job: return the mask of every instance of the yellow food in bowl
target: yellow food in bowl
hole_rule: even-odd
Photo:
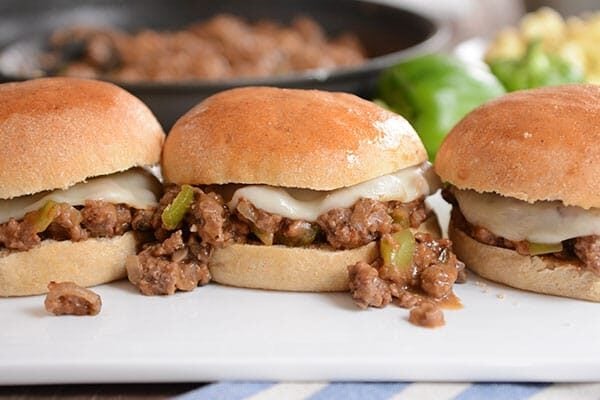
[[[585,73],[586,81],[593,83],[600,84],[600,25],[600,12],[591,13],[578,17],[569,17],[565,19],[555,10],[548,8],[542,8],[537,11],[526,15],[521,19],[519,26],[506,28],[499,32],[490,44],[485,56],[486,61],[502,58],[517,58],[523,55],[529,42],[533,40],[541,40],[544,48],[549,53],[556,54],[577,65]]]

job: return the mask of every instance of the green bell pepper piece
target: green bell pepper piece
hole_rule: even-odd
[[[44,232],[56,217],[59,210],[59,206],[54,200],[50,200],[45,203],[43,207],[38,210],[34,215],[35,215],[33,222],[34,229],[36,233]]]
[[[529,255],[540,255],[561,252],[563,249],[562,243],[553,243],[549,244],[545,243],[539,243],[529,242],[528,245]]]
[[[495,76],[483,68],[465,63],[451,56],[439,54],[430,54],[411,59],[400,63],[383,72],[377,83],[377,100],[386,103],[391,110],[396,112],[408,119],[419,134],[428,152],[430,159],[434,160],[438,149],[445,136],[457,122],[469,112],[481,104],[506,92]]]
[[[414,237],[410,229],[405,229],[390,235],[385,235],[380,242],[380,253],[385,265],[393,267],[399,272],[408,274],[408,271],[412,264],[414,251],[416,244]]]
[[[194,193],[193,188],[189,185],[182,185],[180,191],[173,200],[164,210],[161,215],[162,224],[167,230],[174,230],[183,219],[186,213],[190,208],[194,198]]]

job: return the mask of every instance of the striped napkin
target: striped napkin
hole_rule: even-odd
[[[506,399],[515,400],[557,400],[561,399],[586,400],[600,400],[600,383],[557,384],[541,383],[348,383],[284,383],[262,382],[221,382],[207,385],[177,397],[181,400],[298,400],[302,399],[317,400],[333,399],[348,400],[409,400],[413,399],[424,400],[502,400]]]

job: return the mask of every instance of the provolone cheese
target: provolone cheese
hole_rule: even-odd
[[[47,201],[52,200],[59,203],[67,203],[74,206],[84,205],[86,200],[102,200],[112,203],[122,203],[140,209],[147,209],[157,205],[157,197],[160,193],[160,184],[154,176],[140,168],[135,168],[127,171],[110,175],[94,178],[82,183],[77,184],[65,190],[57,190],[6,200],[0,200],[0,223],[6,222],[11,218],[20,219],[28,212],[40,209]]]
[[[482,194],[469,190],[454,190],[453,192],[459,204],[460,209],[466,220],[472,224],[483,227],[496,235],[514,241],[525,240],[538,243],[557,243],[570,238],[592,235],[600,235],[600,209],[594,208],[587,210],[572,206],[564,206],[560,201],[540,201],[532,204],[519,200],[489,193]]]
[[[422,165],[408,168],[349,187],[342,188],[331,191],[317,191],[301,189],[293,189],[273,187],[264,185],[251,185],[240,188],[235,191],[228,205],[231,210],[235,208],[240,198],[245,198],[258,208],[267,212],[295,220],[316,221],[319,216],[334,208],[349,208],[361,198],[367,198],[382,201],[396,200],[403,202],[409,202],[423,196],[429,195],[439,187],[439,181],[433,172],[431,165],[427,162]]]

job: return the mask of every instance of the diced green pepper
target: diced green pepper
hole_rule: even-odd
[[[274,233],[270,232],[266,232],[257,228],[253,225],[251,228],[252,232],[263,244],[268,245],[272,245],[274,240]]]
[[[530,255],[540,255],[561,252],[563,249],[562,243],[554,243],[550,244],[542,243],[536,243],[528,242],[528,250]]]
[[[397,208],[392,211],[391,216],[395,224],[397,224],[403,228],[409,228],[410,226],[410,215],[407,209],[401,208]]]
[[[380,253],[385,265],[391,266],[403,272],[408,272],[413,262],[413,255],[416,243],[413,235],[409,228],[390,235],[385,235],[380,242]]]
[[[167,230],[174,230],[183,219],[187,211],[189,210],[194,198],[194,193],[193,188],[189,185],[182,185],[181,190],[170,204],[166,207],[161,215],[162,224]]]
[[[295,235],[294,237],[290,237],[278,234],[276,237],[276,242],[291,247],[298,247],[307,246],[314,242],[317,236],[319,229],[318,227],[307,222],[305,222],[300,226],[295,229],[301,229],[300,233]]]
[[[59,209],[58,204],[52,200],[48,200],[43,207],[36,212],[34,217],[33,224],[36,233],[44,232],[56,217],[58,213]]]

